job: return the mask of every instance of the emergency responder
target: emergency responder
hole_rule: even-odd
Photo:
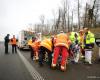
[[[73,45],[74,45],[73,48],[74,58],[74,62],[77,63],[78,63],[80,54],[80,37],[78,33],[75,33],[74,37],[75,35],[75,39]]]
[[[68,34],[69,40],[70,38],[71,43],[69,47],[69,56],[71,60],[74,56],[73,51],[72,51],[75,38],[75,32],[70,32],[69,30]]]
[[[12,39],[11,37],[11,41],[12,49],[12,53],[15,53],[13,52],[17,53],[16,46],[17,48],[17,39],[16,39],[14,34]]]
[[[53,42],[54,38],[52,37],[50,38],[45,38],[45,39],[41,41],[39,51],[39,65],[42,66],[43,66],[43,64],[45,57],[46,52],[47,53],[48,61],[49,66],[51,67],[52,60],[53,46],[54,43]]]
[[[66,59],[67,59],[69,54],[68,51],[69,46],[68,43],[68,38],[67,34],[65,34],[62,30],[56,37],[54,47],[54,55],[52,60],[52,64],[51,67],[54,68],[57,66],[58,57],[61,53],[62,58],[61,59],[61,66],[60,67],[61,71],[65,71],[66,69],[66,62],[67,64]]]
[[[33,42],[31,46],[34,52],[34,56],[33,60],[38,60],[39,58],[38,59],[39,51],[40,43],[41,41],[37,39],[36,38],[34,42]]]
[[[91,60],[92,56],[92,51],[93,53],[92,49],[94,48],[95,38],[93,33],[91,32],[89,32],[91,31],[87,28],[84,29],[85,35],[84,33],[84,38],[85,52],[85,62],[89,62],[87,63],[92,64],[92,60],[91,62],[92,58]]]
[[[5,40],[4,44],[5,48],[5,54],[9,53],[8,52],[8,44],[10,40],[9,41],[9,37],[10,35],[8,33],[7,36],[3,39]]]
[[[79,31],[80,41],[80,50],[82,54],[82,56],[80,57],[84,58],[85,56],[84,43],[84,31],[82,30]]]
[[[70,33],[69,37],[73,45],[75,38],[75,32],[70,32]]]
[[[32,43],[35,42],[36,38],[37,37],[32,37],[28,42],[28,43],[30,50],[30,57],[33,61],[34,53],[35,52],[34,49],[32,47]]]

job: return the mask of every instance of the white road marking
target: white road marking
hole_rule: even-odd
[[[34,80],[44,80],[44,79],[36,70],[29,62],[21,53],[18,49],[18,54],[25,65],[31,75]]]

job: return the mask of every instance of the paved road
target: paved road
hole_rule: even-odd
[[[45,80],[100,80],[100,62],[96,61],[94,61],[92,66],[87,65],[81,62],[79,63],[81,64],[75,64],[69,63],[68,68],[67,66],[67,71],[66,72],[62,72],[59,70],[54,70],[50,69],[45,63],[44,67],[40,67],[38,66],[38,62],[34,61],[31,61],[30,57],[29,53],[30,55],[30,52],[25,50],[26,51],[21,51],[21,52],[24,56],[32,65],[33,67],[34,65],[34,67],[40,74]]]
[[[40,67],[38,66],[38,62],[34,61],[31,61],[30,56],[30,52],[25,50],[21,51],[18,50],[18,54],[11,54],[11,51],[9,55],[5,55],[4,53],[4,49],[2,49],[3,45],[0,44],[0,80],[33,80],[31,79],[36,80],[100,80],[100,62],[95,61],[92,66],[90,66],[86,65],[81,62],[79,63],[81,64],[75,64],[69,63],[68,67],[67,65],[67,70],[66,72],[62,72],[59,70],[53,70],[49,68],[47,64],[44,65],[44,67]],[[11,50],[11,47],[10,49]]]
[[[3,43],[0,43],[0,80],[33,80],[33,79],[30,74],[21,60],[18,54],[12,54],[11,51],[11,46],[9,49],[9,54],[5,54],[4,52],[4,48]]]

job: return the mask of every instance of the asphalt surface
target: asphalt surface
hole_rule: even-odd
[[[24,56],[32,65],[33,67],[34,65],[34,67],[40,74],[45,80],[100,80],[100,62],[96,61],[98,60],[93,61],[93,64],[91,66],[83,63],[84,62],[80,61],[79,64],[77,64],[69,63],[67,67],[67,71],[66,72],[62,72],[58,69],[54,70],[50,69],[48,65],[45,63],[43,67],[39,67],[38,62],[36,61],[32,61],[30,58],[30,52],[26,50],[22,50],[21,52]]]
[[[30,67],[32,71],[32,69],[35,69],[35,72],[39,73],[40,74],[36,74],[40,76],[45,80],[100,80],[100,62],[97,61],[97,60],[93,62],[94,63],[90,66],[91,65],[87,65],[80,61],[80,63],[78,64],[69,63],[67,67],[67,71],[66,72],[62,72],[58,69],[54,70],[50,69],[48,65],[45,63],[43,67],[39,67],[38,62],[36,61],[32,61],[30,58],[30,51],[28,50],[23,50],[19,51],[18,49],[18,52],[20,52],[30,64],[28,65],[32,65],[33,68]],[[17,54],[12,54],[11,51],[11,47],[9,50],[10,53],[7,55],[4,54],[4,51],[3,44],[1,45],[0,43],[0,80],[40,80],[38,79],[32,79],[35,78],[31,76],[29,70],[28,72],[29,68],[28,70],[29,67],[27,67],[26,66],[20,58],[21,57]]]
[[[12,54],[11,50],[11,46],[9,46],[9,54],[5,54],[4,51],[4,47],[3,43],[0,42],[0,80],[33,80],[32,76],[30,74],[21,60],[18,54]]]

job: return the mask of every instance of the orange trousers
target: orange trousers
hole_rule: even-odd
[[[63,46],[58,46],[54,48],[54,53],[53,62],[51,63],[56,64],[57,64],[58,57],[61,53],[62,58],[61,61],[61,66],[65,66],[67,58],[68,58],[69,54],[67,48]]]

